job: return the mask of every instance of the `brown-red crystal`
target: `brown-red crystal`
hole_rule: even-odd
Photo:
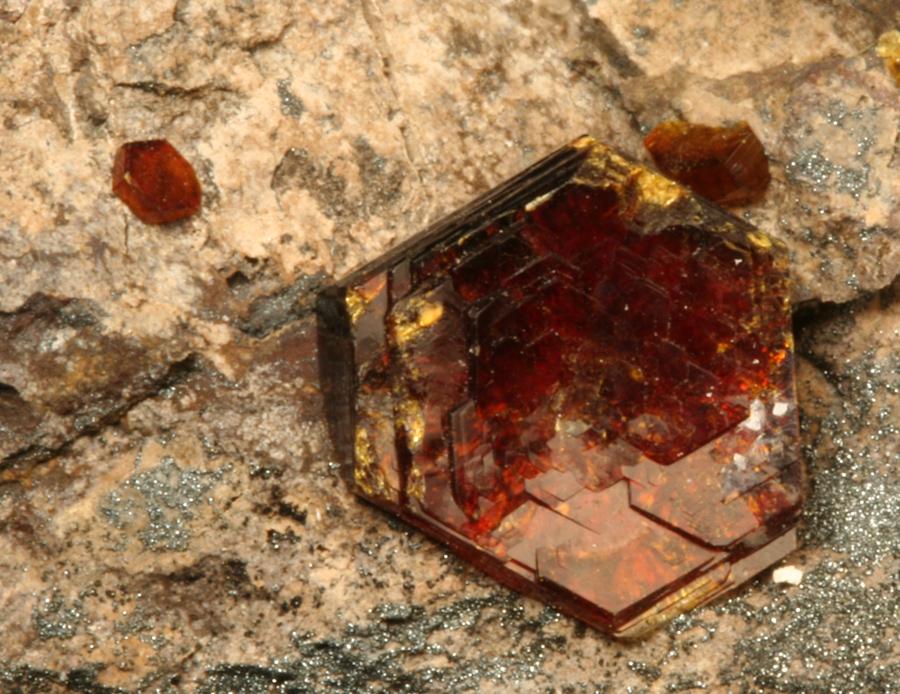
[[[682,121],[667,121],[655,127],[645,138],[644,143],[655,163],[664,174],[684,184],[703,197],[725,206],[739,206],[758,202],[764,196],[770,181],[768,161],[762,144],[747,123],[742,121],[732,126],[716,127]]]
[[[794,527],[802,498],[785,247],[662,176],[629,161],[591,139],[584,137],[321,293],[318,304],[322,384],[337,454],[356,493],[439,539],[503,583],[616,635],[634,636],[749,579],[795,547]]]
[[[165,224],[193,215],[200,207],[202,194],[200,185],[193,167],[168,141],[162,139],[124,143],[117,152],[113,168],[113,191],[131,210],[142,221],[149,224]]]

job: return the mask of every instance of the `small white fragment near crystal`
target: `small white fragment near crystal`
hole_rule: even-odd
[[[772,576],[773,582],[778,583],[785,583],[796,586],[800,584],[804,574],[803,570],[793,565],[787,565],[774,569]]]
[[[742,426],[753,431],[759,431],[762,429],[766,419],[764,404],[758,399],[754,399],[750,405],[750,415],[742,424]]]

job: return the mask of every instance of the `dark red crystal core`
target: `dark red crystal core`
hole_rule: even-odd
[[[357,493],[429,533],[504,583],[617,635],[635,635],[750,578],[792,549],[802,484],[793,378],[786,252],[781,245],[668,180],[625,159],[585,137],[324,292],[318,302],[323,389],[336,448]]]
[[[150,224],[162,224],[172,222],[193,215],[200,207],[202,194],[199,182],[191,164],[165,139],[124,143],[116,153],[113,170],[113,191],[141,221]]]
[[[739,206],[757,202],[764,196],[770,181],[768,162],[762,144],[746,122],[741,121],[731,127],[716,127],[679,121],[669,121],[660,124],[646,136],[644,143],[655,163],[664,174],[684,184],[703,197],[725,206]]]

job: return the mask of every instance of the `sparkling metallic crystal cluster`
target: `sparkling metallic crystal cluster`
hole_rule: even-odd
[[[334,442],[350,483],[359,495],[430,534],[503,583],[616,635],[634,636],[743,582],[791,551],[802,496],[785,249],[777,242],[669,180],[585,136],[321,293],[318,303],[322,380]]]

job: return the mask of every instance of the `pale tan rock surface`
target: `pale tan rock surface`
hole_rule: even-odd
[[[307,2],[0,0],[0,592],[0,691],[324,691],[660,692],[677,691],[897,691],[900,530],[897,276],[900,272],[899,91],[873,50],[878,35],[900,24],[900,6],[876,1],[776,2],[516,0],[492,3],[423,0]],[[775,585],[766,574],[730,600],[682,618],[643,643],[620,645],[496,586],[419,535],[350,498],[337,478],[322,418],[310,297],[319,284],[373,257],[568,140],[586,131],[641,159],[643,131],[673,115],[710,122],[747,119],[772,155],[773,184],[764,203],[738,212],[788,242],[793,254],[798,310],[799,380],[811,493],[802,549],[789,560],[805,573],[800,586]],[[201,214],[173,226],[141,224],[110,192],[112,156],[122,141],[165,136],[195,165],[205,192]]]

